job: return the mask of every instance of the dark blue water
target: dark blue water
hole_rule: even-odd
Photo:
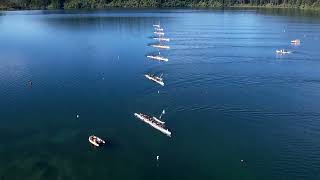
[[[311,13],[253,10],[107,10],[103,11],[32,11],[0,12],[0,180],[66,179],[70,180],[91,179],[196,179],[245,180],[296,179],[313,180],[320,179],[320,47],[320,17]],[[160,52],[170,60],[163,64],[148,60],[145,56],[158,52],[147,44],[155,42],[150,38],[153,34],[153,24],[159,22],[163,27],[172,49]],[[142,112],[158,116],[164,108],[167,112],[163,117],[172,133],[171,139],[134,118],[133,112]],[[164,74],[165,87],[161,87],[143,78],[144,73]],[[103,138],[109,143],[103,148],[92,148],[87,139],[91,133]],[[291,54],[280,56],[275,54],[276,49],[290,49]],[[289,45],[292,39],[301,39],[301,46]]]

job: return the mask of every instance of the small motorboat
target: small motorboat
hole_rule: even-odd
[[[89,136],[89,139],[88,139],[91,144],[97,147],[101,146],[105,144],[105,141],[98,137],[94,135]]]
[[[300,45],[301,41],[298,39],[294,39],[296,40],[292,40],[291,43],[293,45]]]

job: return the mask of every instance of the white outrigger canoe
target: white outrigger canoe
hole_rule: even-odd
[[[149,55],[147,57],[151,59],[158,60],[159,61],[163,61],[167,62],[168,60],[169,59],[161,56],[157,56]]]
[[[280,50],[276,50],[277,55],[278,54],[282,54],[280,55],[285,54],[290,54],[291,52],[292,51],[288,51],[286,50],[282,49]]]
[[[145,74],[144,76],[148,79],[157,83],[161,85],[162,86],[164,86],[163,78],[159,77],[158,77],[154,75]]]
[[[160,41],[165,41],[169,42],[170,40],[171,39],[167,38],[156,37],[152,39]]]
[[[105,144],[105,141],[98,137],[93,135],[89,136],[89,139],[88,139],[91,144],[97,147],[101,146]]]
[[[163,32],[159,32],[155,31],[154,34],[159,35],[165,35],[165,33]]]
[[[166,126],[164,126],[165,122],[162,121],[155,117],[150,117],[141,113],[134,113],[134,116],[146,123],[152,127],[158,130],[164,134],[170,137],[171,137],[171,132],[167,129],[163,128]]]
[[[154,44],[156,45],[150,45],[153,47],[163,49],[170,49],[170,46],[164,45]]]
[[[160,24],[154,24],[153,27],[160,28]]]
[[[160,28],[156,27],[155,30],[159,32],[160,30],[161,32],[165,30],[162,28]]]

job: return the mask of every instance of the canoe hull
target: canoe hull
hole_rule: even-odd
[[[134,116],[141,120],[142,121],[146,123],[152,127],[158,130],[164,134],[170,137],[171,137],[171,132],[167,129],[162,128],[158,126],[157,126],[149,121],[145,120],[145,118],[139,114],[138,113],[134,113]]]

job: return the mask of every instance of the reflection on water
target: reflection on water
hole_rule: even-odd
[[[319,61],[319,19],[313,12],[272,9],[244,10],[147,10],[52,11],[22,11],[4,12],[0,19],[0,141],[0,179],[186,179],[296,179],[318,179],[320,165],[319,96],[320,84]],[[154,44],[152,25],[159,22],[164,27],[171,49],[160,53],[170,60],[164,63],[147,60],[146,55],[158,52],[147,44]],[[163,109],[167,110],[163,118],[172,131],[174,137],[168,138],[134,118],[133,112],[158,115]],[[110,143],[103,149],[92,148],[86,139],[93,134],[105,139]],[[160,87],[148,81],[142,75],[146,73],[163,74],[166,86]],[[293,52],[289,55],[277,56],[274,50],[283,48]],[[301,39],[301,46],[293,46],[289,43],[294,39]]]
[[[127,30],[144,31],[144,29],[148,28],[148,25],[152,24],[155,20],[154,18],[142,17],[134,17],[136,18],[129,17],[125,17],[103,16],[89,16],[75,15],[77,16],[63,17],[57,17],[47,18],[43,19],[44,23],[47,23],[48,25],[60,28],[70,28],[70,30],[101,29],[109,28],[116,29],[119,31]],[[164,19],[167,21],[169,19],[164,17],[162,18],[158,18],[158,22]]]
[[[270,15],[274,15],[289,16],[312,17],[319,17],[320,13],[319,11],[313,10],[307,10],[291,8],[283,8],[285,9],[277,8],[264,8],[262,9],[257,9],[257,13],[265,14]]]

